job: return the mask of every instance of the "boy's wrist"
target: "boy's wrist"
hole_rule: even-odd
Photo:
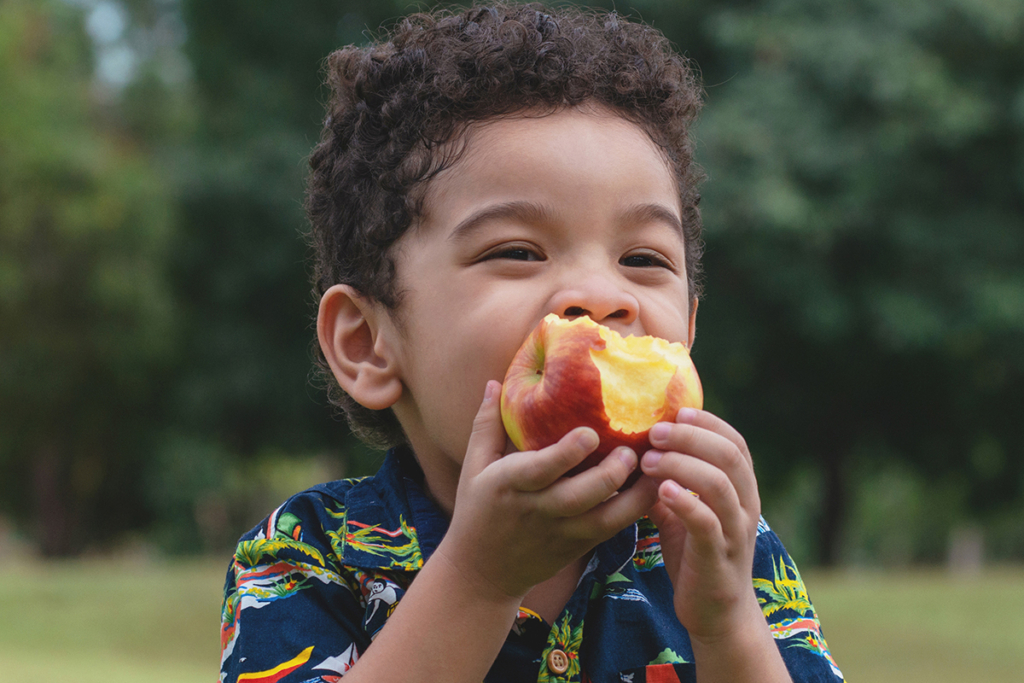
[[[463,559],[446,537],[441,543],[431,557],[431,561],[436,563],[435,570],[444,574],[451,585],[460,587],[464,594],[495,605],[514,605],[517,609],[530,587],[525,587],[521,592],[498,584],[483,573],[467,558]]]
[[[702,632],[696,629],[688,629],[690,638],[695,650],[699,649],[710,650],[720,646],[733,647],[737,644],[759,637],[763,633],[768,633],[767,624],[756,598],[752,593],[737,603],[734,608],[718,619],[718,627]]]
[[[733,626],[705,636],[691,635],[691,643],[699,680],[738,683],[742,681],[757,681],[761,683],[790,683],[791,679],[755,597],[753,605],[746,601],[737,614],[731,619]]]

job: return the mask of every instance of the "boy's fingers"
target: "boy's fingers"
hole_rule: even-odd
[[[550,486],[570,469],[584,460],[599,444],[599,438],[592,428],[581,427],[571,431],[556,443],[541,450],[515,453],[506,460],[515,489],[525,492],[539,491]]]
[[[702,500],[683,488],[676,482],[667,479],[658,486],[658,502],[680,519],[685,527],[687,534],[699,548],[706,549],[713,548],[724,536],[723,524],[715,512]]]
[[[697,457],[671,452],[650,451],[644,455],[643,471],[651,477],[664,480],[661,487],[661,500],[665,502],[665,493],[680,490],[689,498],[700,501],[719,520],[722,527],[731,536],[744,533],[749,516],[744,511],[742,501],[733,482],[725,472],[709,462]],[[691,501],[683,500],[670,507],[674,510],[681,506],[689,511]],[[691,493],[682,491],[684,485]]]
[[[599,464],[573,476],[557,482],[546,492],[541,506],[548,514],[558,517],[570,517],[580,515],[606,500],[620,488],[639,464],[636,454],[630,448],[620,447],[608,454]]]
[[[686,540],[687,532],[685,522],[659,499],[651,508],[648,515],[658,528],[662,541],[662,547],[663,559],[671,575],[675,575],[679,565],[679,557]],[[656,489],[655,495],[658,496],[659,485]]]
[[[655,494],[658,499],[649,512],[648,515],[658,528],[660,533],[664,536],[670,533],[674,533],[682,535],[686,533],[685,526],[680,518],[660,501],[659,491],[661,482],[659,482],[655,490]]]
[[[728,477],[742,505],[748,509],[760,508],[757,484],[749,454],[738,449],[733,441],[724,435],[692,423],[686,424],[659,423],[651,432],[650,438],[655,450],[643,458],[642,467],[645,473],[655,477],[672,479],[692,489],[685,479],[679,478],[678,473],[665,469],[665,464],[677,460],[671,460],[657,464],[653,463],[659,453],[676,452],[701,460],[718,469]]]
[[[748,465],[753,469],[752,458],[747,443],[740,433],[728,423],[712,413],[702,410],[684,408],[677,412],[676,423],[690,424],[696,427],[711,431],[727,439],[734,444],[743,456]]]
[[[505,450],[507,436],[502,423],[498,398],[501,391],[501,383],[490,379],[486,386],[483,400],[474,421],[463,466],[463,472],[470,476],[478,474],[488,465],[501,457]]]
[[[563,519],[568,534],[580,538],[597,536],[598,543],[605,540],[647,514],[658,499],[658,482],[646,476],[642,476],[625,490],[611,497],[578,517]]]

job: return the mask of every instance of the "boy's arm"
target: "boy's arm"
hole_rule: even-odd
[[[724,682],[742,683],[746,681],[764,683],[793,683],[776,644],[759,609],[755,614],[751,614],[736,632],[723,635],[720,641],[702,641],[691,638],[697,677],[699,683]]]
[[[641,462],[645,474],[662,480],[651,516],[659,528],[665,565],[674,588],[674,604],[677,616],[690,635],[698,679],[701,683],[758,681],[791,683],[791,679],[762,613],[751,580],[760,509],[760,501],[750,453],[743,438],[731,426],[708,412],[684,409],[679,412],[676,423],[661,423],[651,430],[650,439],[656,450],[647,451]]]
[[[591,429],[575,429],[555,445],[539,451],[504,454],[506,438],[498,407],[499,382],[489,381],[463,465],[452,522],[445,537],[412,584],[379,634],[345,678],[346,683],[402,681],[480,682],[488,672],[510,630],[523,597],[532,588],[642,516],[657,498],[654,482],[643,477],[627,491],[613,496],[637,464],[636,455],[627,449],[610,455],[598,466],[567,479],[561,476],[597,448],[597,436]]]
[[[345,683],[401,681],[470,681],[477,683],[483,680],[509,632],[517,613],[520,599],[468,584],[458,570],[440,554],[440,547],[424,566],[372,644],[345,676]]]

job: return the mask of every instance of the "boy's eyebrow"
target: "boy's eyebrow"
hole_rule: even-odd
[[[634,223],[663,222],[669,224],[681,237],[683,234],[683,227],[679,215],[663,205],[654,203],[645,203],[629,207],[622,215],[622,223]]]
[[[456,242],[466,239],[474,230],[487,221],[498,219],[511,219],[527,223],[537,224],[550,220],[551,213],[543,206],[529,201],[519,200],[489,206],[474,213],[459,223],[452,231],[448,238],[449,241]],[[633,205],[622,213],[620,221],[624,224],[659,222],[666,223],[682,237],[683,228],[679,217],[670,209],[660,204],[652,203]]]
[[[541,205],[528,201],[518,200],[489,206],[474,213],[459,223],[452,231],[448,238],[449,241],[456,242],[466,239],[474,230],[487,221],[498,219],[512,219],[527,223],[543,223],[551,218],[550,212]]]

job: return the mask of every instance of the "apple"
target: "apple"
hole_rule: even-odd
[[[640,455],[651,447],[648,438],[649,429],[658,421],[674,421],[680,407],[701,408],[703,403],[702,387],[686,345],[651,336],[623,336],[585,316],[570,321],[551,313],[545,317],[529,335],[514,357],[506,374],[501,395],[501,415],[508,436],[519,450],[536,450],[555,443],[575,427],[584,426],[592,427],[601,439],[598,448],[566,475],[572,475],[595,465],[619,445],[628,446]],[[627,483],[632,483],[641,473],[638,468]]]

